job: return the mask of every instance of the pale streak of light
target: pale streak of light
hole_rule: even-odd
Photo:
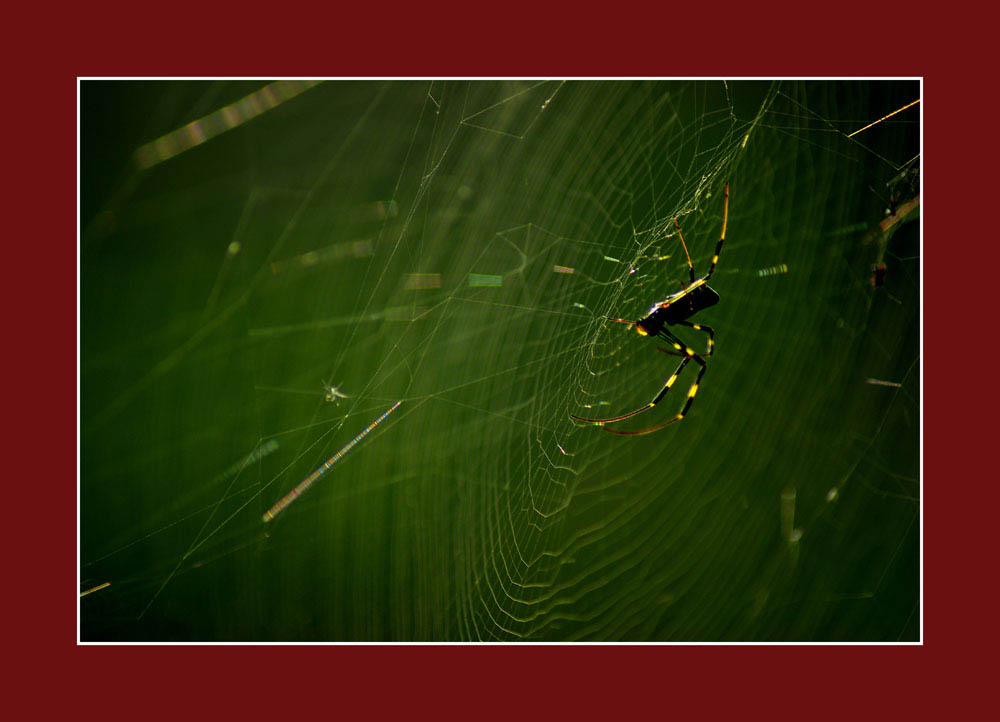
[[[512,100],[517,97],[542,85],[550,81],[542,80],[511,95],[495,103],[461,119],[460,123],[465,124],[469,120]]]
[[[368,206],[373,209],[378,220],[386,220],[394,218],[398,215],[398,203],[394,200],[390,199],[389,201],[385,201],[379,200]]]
[[[413,273],[407,275],[404,284],[404,290],[417,290],[437,288],[441,288],[442,282],[440,273]]]
[[[919,97],[918,99],[875,121],[845,136],[849,138],[867,129],[872,127],[920,102]]]
[[[392,406],[313,472],[267,510],[262,516],[262,521],[266,523],[272,520],[289,506],[353,448],[397,408],[402,404],[401,399]]]
[[[237,474],[243,471],[247,467],[258,460],[263,458],[279,448],[279,442],[274,439],[270,439],[264,443],[260,445],[247,455],[232,465],[213,479],[213,483],[226,478],[233,474]]]
[[[374,256],[373,243],[371,239],[361,239],[359,240],[336,243],[317,250],[313,250],[285,260],[271,262],[270,267],[274,276],[294,268],[310,268],[328,264],[346,258],[360,258]]]
[[[882,380],[873,378],[869,378],[865,382],[873,385],[877,385],[893,387],[899,388],[902,386],[900,383]]]
[[[794,518],[795,512],[796,492],[794,488],[790,487],[781,494],[781,530],[782,536],[787,542],[791,543],[795,542],[800,538],[802,533],[800,529],[794,528]]]
[[[365,322],[390,321],[414,321],[419,319],[421,309],[414,309],[409,306],[401,306],[397,307],[389,307],[379,312],[374,312],[366,314],[337,317],[281,326],[262,327],[252,328],[247,331],[247,335],[251,337],[264,337],[288,333],[310,331]]]
[[[90,589],[80,593],[81,598],[95,592],[110,586],[111,584],[109,581],[104,583]]]
[[[500,287],[502,284],[502,276],[496,275],[470,273],[468,277],[468,283],[470,287]]]
[[[141,168],[147,169],[239,126],[291,99],[322,81],[276,81],[248,95],[237,101],[171,132],[138,148],[135,153],[135,160]]]
[[[840,235],[845,235],[856,232],[865,230],[869,227],[869,223],[861,222],[832,231],[826,235],[832,237]]]
[[[558,265],[553,265],[553,271],[557,273],[571,274],[575,273],[575,269],[571,267],[567,267]]]

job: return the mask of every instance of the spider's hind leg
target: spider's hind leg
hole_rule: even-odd
[[[711,327],[686,321],[678,321],[677,323],[691,328],[695,330],[705,332],[708,336],[706,353],[698,355],[706,357],[713,355],[714,351],[714,329]]]
[[[699,364],[701,368],[694,382],[689,389],[686,401],[682,409],[671,421],[679,421],[687,414],[692,404],[702,378],[707,368],[707,363],[703,359],[701,354],[696,354],[690,347],[682,346],[686,357],[682,362],[675,375],[679,374],[688,360],[693,360]],[[665,329],[660,333],[671,341],[675,348],[682,348],[678,338]],[[680,323],[702,330],[707,328],[684,322]],[[706,355],[711,355],[712,344],[710,332],[709,351]]]
[[[674,384],[686,365],[692,360],[699,364],[701,368],[694,382],[689,389],[684,405],[680,412],[663,422],[648,428],[637,430],[622,430],[604,427],[604,431],[619,435],[642,435],[654,432],[683,419],[690,409],[702,378],[707,368],[707,363],[702,359],[700,354],[695,354],[693,350],[680,344],[680,339],[664,329],[660,336],[670,341],[675,347],[684,349],[684,357],[678,367],[651,402],[647,408],[655,407]]]

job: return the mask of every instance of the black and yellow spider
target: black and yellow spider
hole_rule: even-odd
[[[674,350],[657,347],[661,352],[684,357],[677,368],[651,402],[641,408],[615,417],[603,419],[591,419],[570,415],[578,421],[601,426],[608,432],[623,435],[643,435],[659,430],[683,418],[689,411],[701,380],[707,368],[704,358],[712,355],[714,346],[714,330],[707,326],[692,323],[687,320],[700,311],[717,303],[720,297],[707,283],[713,274],[724,242],[728,217],[729,187],[727,182],[724,191],[724,202],[722,231],[707,273],[697,280],[678,222],[673,219],[688,261],[690,282],[679,291],[654,304],[646,315],[634,322],[635,329],[640,336],[665,340],[672,344]],[[623,430],[608,428],[603,425],[624,420],[653,408],[665,396],[684,368],[692,359],[700,365],[698,376],[689,389],[686,401],[681,411],[666,421],[648,428],[637,430]],[[685,344],[665,327],[679,324],[706,333],[708,337],[706,354],[698,354]],[[622,323],[633,324],[625,319],[608,319]]]

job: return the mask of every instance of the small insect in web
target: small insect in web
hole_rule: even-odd
[[[350,398],[350,396],[340,391],[338,387],[332,385],[324,382],[325,399],[327,402],[336,403],[341,399]]]
[[[576,420],[601,427],[607,432],[622,435],[644,435],[661,429],[683,418],[688,413],[707,367],[705,359],[714,353],[714,330],[710,327],[693,323],[688,320],[698,312],[716,304],[720,299],[719,294],[707,285],[715,270],[725,238],[728,217],[729,187],[727,182],[724,188],[724,201],[722,230],[707,272],[703,277],[697,278],[676,218],[674,223],[687,258],[690,281],[679,291],[654,304],[644,316],[634,322],[623,319],[607,319],[612,321],[633,325],[640,336],[665,340],[672,345],[672,349],[657,347],[660,352],[682,357],[682,361],[657,394],[647,405],[635,410],[615,417],[599,419],[587,418],[571,415]],[[687,364],[693,360],[701,366],[698,375],[690,388],[682,410],[664,422],[639,430],[624,430],[608,428],[605,424],[615,423],[633,417],[654,407],[663,399]],[[675,325],[682,325],[708,334],[706,353],[697,353],[683,342],[666,327]]]

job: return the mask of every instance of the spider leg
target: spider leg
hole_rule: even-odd
[[[587,419],[571,415],[575,420],[602,426],[606,432],[622,435],[642,435],[654,432],[684,418],[690,409],[702,378],[707,368],[707,364],[703,357],[711,356],[714,351],[714,330],[710,327],[683,321],[677,323],[708,334],[707,351],[703,354],[696,353],[673,334],[663,328],[658,335],[672,344],[674,351],[657,347],[661,352],[682,357],[680,364],[655,397],[648,405],[616,417],[605,419]],[[620,430],[604,427],[605,424],[617,422],[634,416],[653,407],[665,396],[684,368],[693,359],[701,367],[695,380],[689,389],[684,406],[678,414],[665,421],[645,429],[633,430]],[[698,281],[700,285],[706,283],[714,273],[724,242],[728,222],[729,186],[727,182],[724,187],[724,203],[722,229],[708,271],[704,277],[696,280],[692,264],[676,218],[674,222],[687,258],[692,285]],[[625,323],[624,319],[611,319]]]
[[[663,353],[679,357],[686,357],[687,354],[669,350],[661,347],[657,347],[657,350]],[[701,357],[706,357],[712,355],[707,353],[696,353],[692,356]]]
[[[684,241],[678,221],[677,221],[676,216],[673,220],[679,236],[686,257],[689,270],[691,283],[695,283],[695,275],[692,262]]]
[[[618,422],[647,411],[655,406],[663,397],[674,383],[686,364],[690,361],[692,357],[685,357],[672,375],[651,402],[637,409],[622,415],[610,418],[602,419],[590,419],[577,416],[571,414],[571,417],[582,422],[603,426],[604,424]]]
[[[659,430],[684,418],[692,404],[702,377],[707,369],[707,364],[700,356],[695,355],[684,358],[674,375],[669,379],[667,385],[658,397],[657,401],[664,395],[685,365],[692,359],[702,366],[695,381],[689,389],[685,404],[680,412],[666,421],[644,429],[634,430],[621,430],[604,427],[604,431],[620,435],[645,435]]]
[[[724,208],[722,229],[720,239],[718,242],[708,271],[704,278],[706,282],[710,279],[714,271],[724,242],[728,218],[729,192],[729,186],[727,182],[724,189]]]
[[[692,404],[702,377],[707,369],[707,363],[690,348],[683,344],[680,339],[664,328],[659,335],[663,338],[672,342],[675,348],[684,350],[685,356],[659,393],[649,405],[642,410],[654,407],[665,395],[672,386],[686,365],[693,360],[701,366],[698,376],[689,389],[684,406],[680,412],[666,421],[647,428],[636,430],[621,430],[604,427],[607,432],[620,435],[643,435],[657,431],[671,424],[681,420],[688,412]]]
[[[698,356],[692,349],[682,344],[678,338],[664,328],[660,335],[674,344],[675,348],[684,349],[685,355],[675,371],[667,380],[659,392],[650,403],[638,409],[619,416],[605,419],[589,419],[571,415],[576,420],[601,426],[623,420],[639,414],[652,408],[659,403],[676,381],[686,365],[693,359],[701,366],[698,376],[689,390],[686,402],[681,412],[666,422],[648,428],[635,431],[626,431],[604,428],[607,432],[624,435],[640,435],[653,432],[683,418],[688,411],[692,403],[700,381],[707,367],[707,363]]]
[[[629,431],[630,430],[620,430],[608,428],[605,427],[604,430],[610,433],[621,435],[645,435],[659,430],[679,420],[682,417],[676,416],[666,421],[651,427],[645,429]]]
[[[695,354],[692,355],[703,357],[709,357],[713,355],[714,351],[714,329],[711,327],[693,323],[686,321],[678,321],[674,323],[689,327],[695,330],[702,331],[708,334],[707,353]],[[678,351],[673,351],[659,347],[657,348],[662,352],[667,354],[684,357],[689,354]],[[675,348],[679,347],[675,343]]]

